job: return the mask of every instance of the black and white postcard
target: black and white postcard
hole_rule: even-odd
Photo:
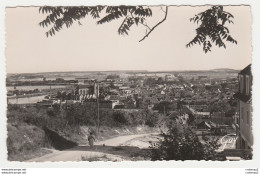
[[[250,4],[213,3],[195,4],[132,4],[122,3],[116,4],[60,4],[4,5],[4,61],[1,57],[5,75],[1,79],[5,89],[1,89],[1,117],[6,119],[0,122],[5,130],[4,137],[0,136],[6,150],[4,161],[8,163],[40,164],[44,162],[79,162],[87,165],[108,162],[113,165],[123,162],[156,162],[166,162],[172,166],[180,161],[184,163],[194,161],[206,165],[216,162],[223,164],[245,162],[254,163],[257,158],[257,136],[255,118],[257,109],[255,80],[259,79],[257,75],[257,64],[252,61],[252,56],[259,60],[253,52],[260,48],[252,46],[252,26],[255,21],[251,13],[257,10]]]

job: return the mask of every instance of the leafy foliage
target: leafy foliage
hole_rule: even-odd
[[[151,158],[153,161],[158,160],[216,160],[217,156],[217,152],[215,151],[219,146],[217,142],[217,140],[209,141],[210,140],[206,138],[205,137],[203,143],[199,138],[199,137],[188,128],[183,125],[173,126],[167,133],[162,133],[163,139],[158,140],[160,141],[151,145],[152,152],[151,154]]]
[[[72,26],[74,22],[78,22],[79,25],[82,25],[80,20],[88,15],[97,20],[97,24],[103,24],[111,22],[115,20],[121,19],[123,20],[121,24],[118,29],[118,35],[127,35],[133,25],[137,26],[140,24],[146,27],[146,34],[139,42],[143,41],[155,28],[167,19],[168,5],[164,11],[161,7],[161,10],[165,13],[165,17],[159,22],[151,28],[146,24],[146,18],[151,17],[153,13],[152,14],[152,9],[146,6],[91,6],[69,7],[55,7],[45,6],[39,8],[39,12],[43,14],[47,14],[47,18],[38,24],[42,27],[50,27],[50,29],[46,32],[46,36],[54,36],[58,32],[65,26],[68,28]],[[188,43],[185,47],[190,47],[196,44],[202,45],[204,52],[206,53],[210,51],[213,44],[217,46],[226,48],[226,44],[224,42],[226,41],[237,44],[237,42],[229,33],[229,29],[225,26],[226,22],[233,23],[232,19],[234,18],[233,15],[227,12],[223,11],[223,6],[213,6],[213,7],[203,12],[196,15],[189,20],[200,24],[196,31],[196,35],[193,40]]]
[[[159,112],[164,113],[164,112],[168,113],[170,111],[174,111],[176,109],[174,103],[166,101],[163,101],[161,102],[157,104],[156,103],[153,109],[155,110],[159,110]]]
[[[121,35],[128,34],[130,27],[134,24],[138,25],[138,23],[144,24],[145,19],[152,16],[152,11],[150,8],[143,6],[92,6],[70,7],[53,7],[45,6],[39,8],[39,12],[44,14],[48,14],[48,17],[38,24],[42,27],[47,27],[51,26],[50,30],[46,32],[46,36],[53,36],[57,32],[58,32],[62,29],[64,25],[68,28],[72,26],[73,23],[77,21],[79,25],[81,25],[80,20],[88,15],[90,15],[94,19],[99,19],[96,24],[102,24],[107,23],[113,21],[117,19],[124,18],[124,19],[117,32]],[[101,13],[106,15],[100,19]]]
[[[196,35],[193,40],[185,46],[190,47],[195,44],[198,44],[203,46],[203,51],[206,53],[211,50],[212,45],[213,43],[217,46],[226,48],[224,41],[229,41],[229,42],[237,44],[237,42],[229,33],[229,29],[225,26],[226,22],[231,23],[233,23],[232,19],[234,18],[233,15],[227,12],[223,11],[223,6],[213,6],[213,7],[203,12],[198,14],[194,17],[189,20],[197,23],[197,25],[200,21],[200,25],[196,30]]]

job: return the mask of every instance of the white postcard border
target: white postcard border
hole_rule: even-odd
[[[89,1],[85,3],[85,0],[13,0],[6,0],[0,2],[0,77],[0,143],[0,168],[42,168],[51,168],[55,167],[58,168],[62,167],[75,168],[82,168],[125,167],[132,167],[137,168],[142,167],[155,168],[159,167],[184,168],[191,167],[196,168],[223,167],[227,168],[231,167],[238,168],[244,167],[245,168],[251,168],[259,167],[260,161],[260,134],[259,136],[260,126],[257,124],[260,123],[260,89],[260,26],[260,2],[256,0],[206,0],[196,0],[192,1],[184,0],[144,0],[140,1],[134,0],[127,0],[122,1],[116,0]],[[22,6],[36,6],[49,5],[56,6],[60,5],[65,6],[90,5],[122,5],[120,4],[147,5],[200,5],[211,4],[234,5],[240,5],[242,4],[251,6],[253,22],[252,25],[252,44],[253,48],[252,57],[253,83],[253,121],[254,145],[253,160],[249,161],[226,161],[222,162],[218,161],[217,162],[209,161],[174,161],[152,162],[142,161],[144,162],[65,162],[51,162],[37,163],[15,162],[11,162],[7,161],[6,139],[7,135],[6,124],[6,99],[5,76],[6,74],[5,57],[5,7]]]

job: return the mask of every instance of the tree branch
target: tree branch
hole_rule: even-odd
[[[161,7],[163,6],[160,7],[163,12],[166,13],[166,11]]]
[[[164,20],[162,20],[153,27],[152,27],[148,33],[140,40],[139,41],[139,42],[143,41],[146,37],[148,37],[153,30],[162,23],[166,20],[168,11],[168,6],[166,6],[165,15],[166,16],[162,19]]]
[[[150,30],[152,29],[148,26],[148,25],[141,22],[138,22],[141,24],[146,27]]]

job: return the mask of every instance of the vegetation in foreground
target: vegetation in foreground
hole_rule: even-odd
[[[170,128],[167,133],[162,134],[163,138],[156,142],[151,144],[151,161],[162,160],[222,160],[219,155],[216,151],[220,146],[217,139],[211,140],[206,137],[202,137],[203,141],[199,139],[199,138],[189,127],[185,125],[176,124]]]
[[[62,150],[75,146],[78,144],[87,144],[87,137],[90,132],[97,134],[97,114],[95,109],[86,109],[83,105],[74,104],[76,105],[64,106],[60,106],[56,105],[52,108],[36,107],[31,107],[23,108],[13,105],[9,105],[7,113],[8,123],[8,137],[7,142],[8,160],[17,161],[22,161],[30,159],[40,155],[43,155],[49,152],[41,148],[52,148]],[[124,111],[100,110],[100,121],[99,138],[100,140],[122,135],[131,134],[151,132],[156,130],[156,126],[159,118],[156,114],[141,110],[135,111]],[[137,129],[138,125],[142,129]]]
[[[23,122],[20,122],[16,124],[14,123],[8,123],[7,127],[8,133],[7,143],[8,155],[8,160],[15,161],[22,161],[30,159],[35,157],[44,155],[51,152],[51,151],[45,149],[41,149],[38,147],[50,147],[46,138],[43,130],[33,125],[29,125]]]
[[[87,144],[87,137],[91,131],[97,135],[97,116],[95,110],[86,109],[83,105],[74,104],[69,106],[54,106],[53,108],[35,107],[22,108],[10,105],[8,109],[8,136],[7,143],[9,160],[22,161],[32,158],[42,152],[42,155],[49,152],[40,150],[44,147],[53,148],[60,150],[71,148],[80,144]],[[166,133],[162,133],[159,141],[151,144],[150,150],[146,151],[144,155],[147,161],[147,157],[152,160],[220,160],[215,150],[219,147],[217,140],[212,141],[203,136],[202,141],[188,125],[192,120],[185,125],[179,122],[176,114],[172,117],[146,110],[132,110],[131,112],[126,110],[100,110],[100,120],[99,139],[105,139],[126,134],[132,134],[150,132],[158,127],[162,130],[162,122],[164,122],[168,130]],[[145,124],[146,128],[140,131],[135,126],[144,126]]]

